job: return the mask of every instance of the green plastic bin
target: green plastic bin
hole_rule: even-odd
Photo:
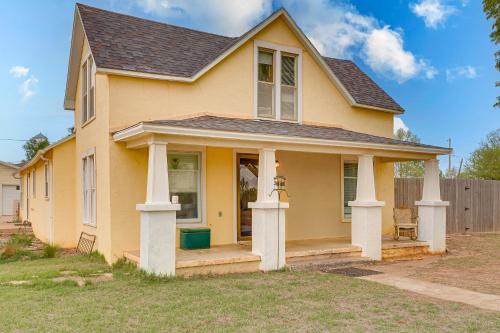
[[[180,245],[181,249],[189,250],[194,249],[203,249],[210,248],[210,228],[182,228],[180,231]]]

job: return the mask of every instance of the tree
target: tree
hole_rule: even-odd
[[[399,178],[408,178],[423,177],[424,173],[424,161],[410,161],[406,162],[395,162],[395,176]],[[395,139],[416,143],[420,143],[420,138],[411,132],[411,131],[400,128],[394,135]]]
[[[470,178],[481,179],[500,180],[500,128],[487,134],[486,139],[482,141],[480,147],[472,153],[465,165],[464,177]]]
[[[49,142],[47,138],[43,134],[39,133],[26,142],[23,146],[24,151],[25,149],[25,153],[26,161],[27,161],[31,160],[36,154],[39,150],[43,149],[49,146]]]
[[[491,40],[496,44],[500,44],[500,0],[483,0],[483,10],[485,13],[488,20],[492,19],[493,21],[492,27],[492,31],[490,35]],[[500,50],[495,52],[496,66],[497,70],[500,71]],[[495,105],[496,107],[500,107],[500,96],[498,96],[497,101]],[[500,86],[500,82],[496,82],[496,86]]]

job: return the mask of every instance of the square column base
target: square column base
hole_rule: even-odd
[[[373,260],[382,260],[382,208],[386,203],[377,201],[363,202],[357,202],[355,201],[348,204],[352,207],[352,229],[351,234],[352,244],[362,248],[362,256],[367,257]]]
[[[269,271],[281,269],[285,266],[285,209],[289,207],[288,203],[280,203],[278,209],[278,203],[274,202],[270,203],[266,202],[249,203],[249,207],[252,208],[252,253],[261,256],[260,270],[265,271]]]
[[[140,268],[149,273],[162,276],[171,276],[175,275],[176,258],[176,211],[179,205],[172,205],[169,207],[163,207],[163,210],[149,210],[146,203],[145,205],[137,205],[137,209],[141,210],[140,241]]]
[[[418,239],[427,242],[430,251],[434,253],[444,253],[446,250],[446,208],[449,204],[449,202],[443,201],[418,201],[415,203],[418,207],[419,224],[418,229]]]

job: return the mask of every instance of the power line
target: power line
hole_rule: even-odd
[[[4,138],[0,138],[0,141],[18,141],[22,142],[29,141],[29,139],[20,139]]]

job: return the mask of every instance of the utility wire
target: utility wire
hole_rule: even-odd
[[[20,139],[4,138],[0,138],[0,141],[18,141],[22,142],[29,141],[29,139]]]

